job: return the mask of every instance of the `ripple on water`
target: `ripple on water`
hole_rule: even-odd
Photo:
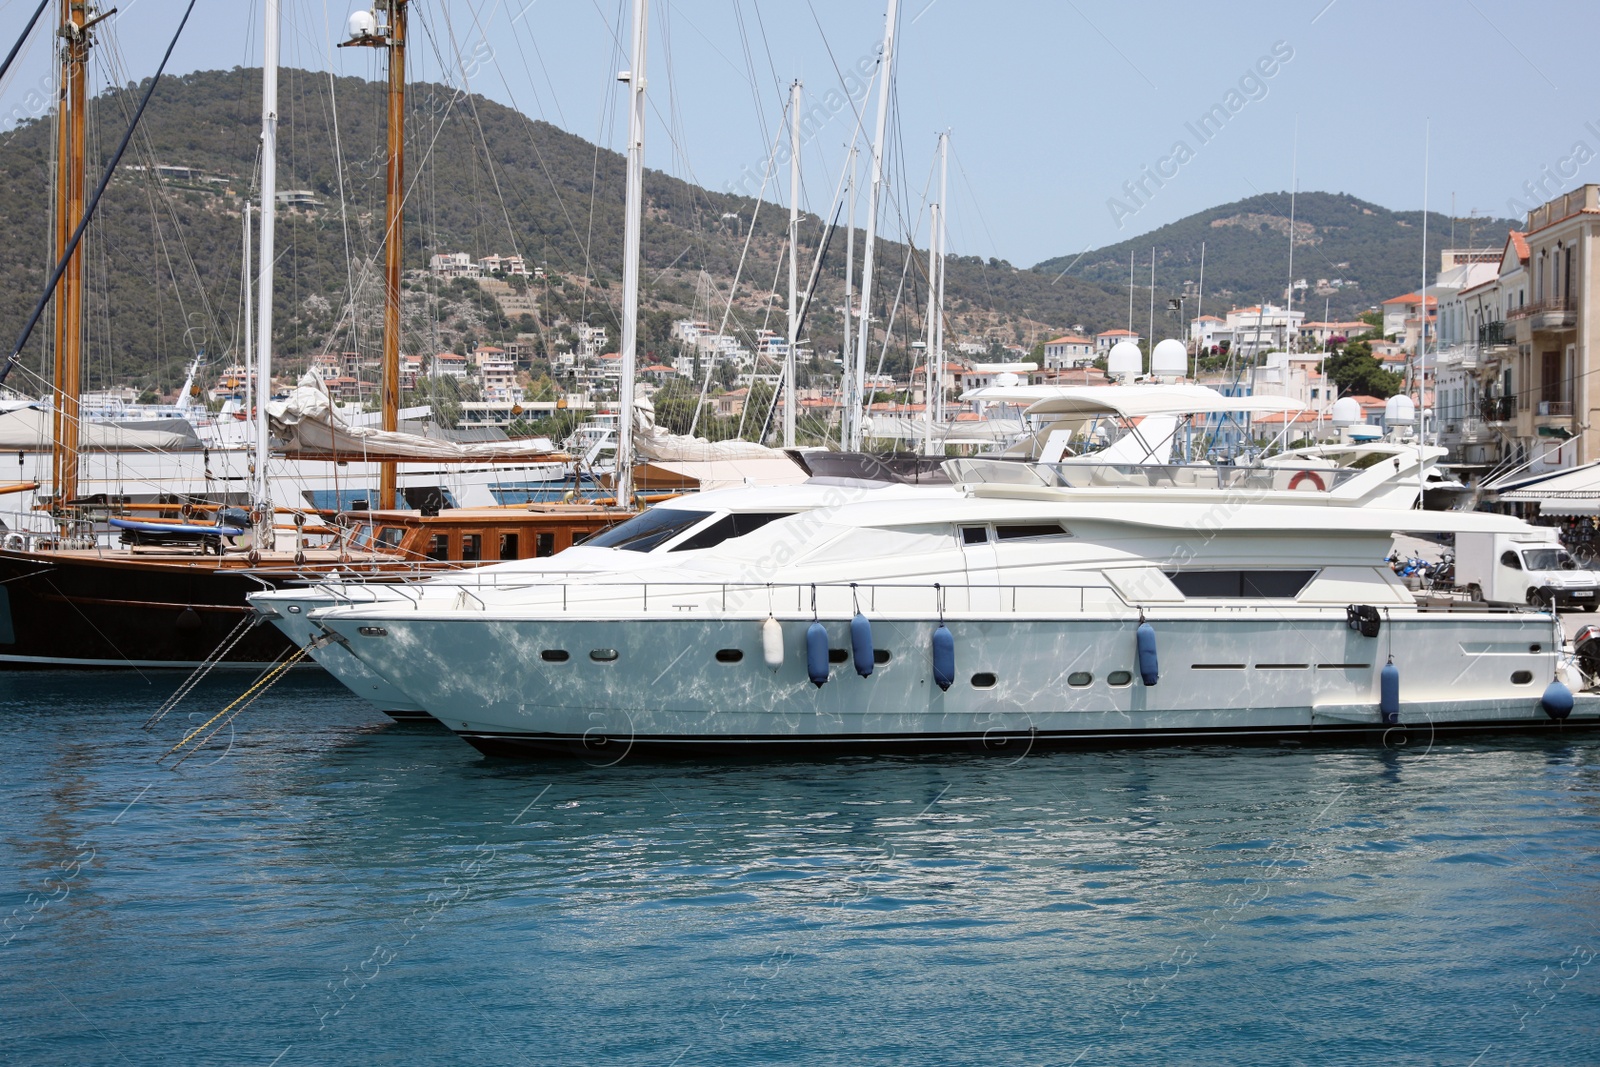
[[[486,761],[445,733],[390,726],[316,676],[288,680],[252,707],[223,759],[172,776],[150,758],[175,737],[136,728],[179,679],[147,689],[120,677],[0,676],[0,740],[9,759],[0,783],[0,916],[52,885],[66,888],[15,931],[0,978],[7,1057],[19,1063],[273,1063],[397,1062],[736,1063],[989,1062],[1171,1062],[1474,1062],[1591,1062],[1600,1003],[1575,981],[1539,1012],[1527,991],[1593,939],[1588,902],[1600,897],[1600,742],[1585,737],[1436,746],[1425,760],[1357,747],[1205,748],[1119,753],[1044,753],[1004,762],[975,757],[621,765]],[[204,684],[193,706],[220,708],[241,686]],[[79,872],[53,875],[86,843],[95,855]]]

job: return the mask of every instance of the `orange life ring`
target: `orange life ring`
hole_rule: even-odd
[[[1320,475],[1314,471],[1308,470],[1299,470],[1291,479],[1288,485],[1289,490],[1294,490],[1300,487],[1302,483],[1307,481],[1311,482],[1317,491],[1326,491],[1327,487]]]

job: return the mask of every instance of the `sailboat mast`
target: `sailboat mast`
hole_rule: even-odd
[[[73,251],[60,281],[55,300],[55,355],[52,456],[56,514],[62,534],[68,533],[67,506],[78,494],[80,439],[79,399],[81,390],[83,324],[82,319],[83,264],[81,246]],[[61,0],[59,33],[62,40],[57,120],[57,154],[56,257],[64,252],[83,215],[85,200],[84,154],[87,56],[90,44],[85,0]]]
[[[930,205],[930,223],[928,257],[928,304],[924,350],[925,370],[925,392],[923,418],[924,440],[924,455],[934,455],[934,394],[937,387],[934,360],[935,322],[938,312],[938,290],[937,285],[939,220],[942,205],[936,202]]]
[[[385,306],[380,395],[381,425],[385,431],[398,431],[401,304],[401,279],[403,256],[405,50],[408,0],[388,0],[389,13],[388,54],[388,141],[386,212]],[[392,509],[397,506],[397,463],[386,459],[380,466],[379,508]]]
[[[254,354],[252,342],[253,293],[252,262],[251,258],[252,242],[251,204],[245,203],[242,208],[243,238],[243,293],[244,301],[243,344],[243,364],[245,368],[246,396],[245,412],[247,419],[256,407],[259,384],[254,379]],[[196,365],[192,370],[178,403],[179,410],[188,410]]]
[[[262,135],[259,254],[257,258],[258,283],[256,349],[254,499],[257,546],[272,547],[274,518],[268,480],[270,445],[266,400],[271,397],[273,330],[273,278],[275,222],[280,0],[264,0]]]
[[[848,447],[847,441],[860,437],[855,428],[859,413],[859,401],[855,395],[856,380],[854,374],[855,360],[851,322],[854,287],[854,263],[857,148],[853,140],[849,152],[846,193],[848,205],[845,286],[843,318],[843,332],[840,364],[843,389],[844,409],[842,413],[841,440],[842,447]]]
[[[791,122],[791,200],[789,226],[789,274],[788,329],[784,373],[784,405],[783,444],[785,448],[795,448],[797,390],[796,373],[796,348],[798,341],[799,309],[798,304],[798,250],[801,140],[800,115],[802,84],[798,79],[792,83],[790,100]]]
[[[633,413],[637,356],[637,322],[640,276],[644,136],[645,132],[647,33],[647,0],[633,0],[632,36],[630,69],[618,78],[627,83],[630,99],[625,218],[624,275],[620,354],[620,404],[614,478],[616,504],[624,508],[631,502],[633,487]]]
[[[945,394],[943,378],[945,366],[943,354],[945,277],[947,254],[948,205],[947,194],[948,131],[940,134],[940,181],[938,227],[938,261],[937,308],[932,356],[935,369],[935,417],[941,423],[945,420],[944,400]]]
[[[877,208],[883,176],[883,151],[885,138],[898,0],[889,0],[882,49],[875,131],[872,149],[872,158],[862,278],[862,307],[858,328],[855,374],[857,403],[861,406],[864,402],[866,356],[870,335],[870,308],[873,277],[873,264],[877,230]],[[859,450],[861,446],[861,420],[859,413],[851,420],[852,434],[846,449]]]

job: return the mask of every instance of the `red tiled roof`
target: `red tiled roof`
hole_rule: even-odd
[[[1091,339],[1075,335],[1065,335],[1046,342],[1047,345],[1066,344],[1092,344]]]
[[[1419,303],[1421,299],[1419,293],[1413,292],[1383,301],[1383,305],[1399,304],[1414,305]],[[1427,298],[1427,306],[1431,308],[1437,306],[1437,299],[1431,296]]]
[[[1530,251],[1526,239],[1526,233],[1512,230],[1508,234],[1508,240],[1516,251],[1519,261],[1527,261],[1530,257]]]

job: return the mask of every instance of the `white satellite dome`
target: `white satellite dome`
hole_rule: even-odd
[[[1331,421],[1336,426],[1350,426],[1359,424],[1364,421],[1364,415],[1360,405],[1354,398],[1346,397],[1338,400],[1334,403],[1331,414]]]
[[[1112,346],[1107,359],[1107,372],[1114,377],[1136,377],[1143,371],[1143,356],[1136,343],[1128,341],[1121,341]]]
[[[1021,380],[1017,374],[1009,371],[1004,371],[995,375],[993,379],[993,385],[1003,387],[1010,387],[1018,385]]]
[[[1160,377],[1183,377],[1187,375],[1188,367],[1188,354],[1186,346],[1181,341],[1170,338],[1161,341],[1155,345],[1151,358],[1151,374]]]
[[[1389,398],[1386,402],[1385,409],[1385,422],[1392,426],[1407,426],[1415,424],[1416,418],[1415,405],[1411,398],[1403,394],[1399,394]]]
[[[371,11],[358,10],[350,15],[347,24],[348,35],[352,39],[359,39],[373,36],[376,32],[377,22],[375,17]]]

